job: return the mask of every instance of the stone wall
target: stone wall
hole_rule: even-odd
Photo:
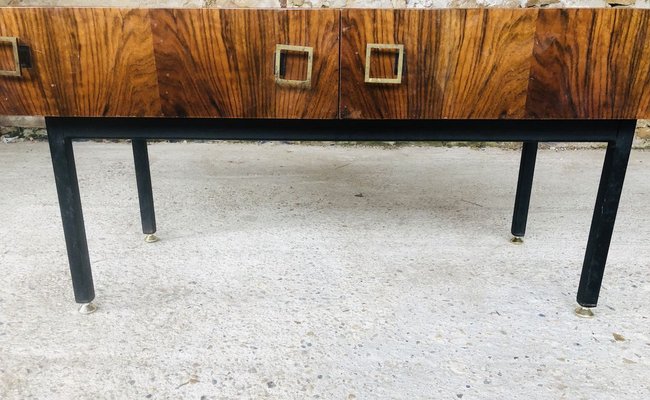
[[[136,7],[249,7],[278,8],[310,7],[317,8],[361,8],[365,7],[386,8],[459,8],[484,7],[627,7],[650,8],[650,0],[0,0],[0,6],[67,6]],[[0,117],[0,126],[22,126],[32,128],[42,127],[43,123],[42,119],[34,118],[14,118]],[[638,133],[641,138],[650,139],[650,121],[640,121]]]
[[[650,8],[650,0],[0,0],[0,6],[99,6],[108,7],[113,6],[136,7],[279,7],[324,7],[337,8],[348,7],[425,8],[481,7],[531,7],[535,6],[562,7],[593,7],[630,6],[644,8]]]

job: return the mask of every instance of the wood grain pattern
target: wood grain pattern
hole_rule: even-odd
[[[42,9],[33,9],[4,8],[0,10],[0,36],[17,36],[23,44],[28,44],[32,49],[33,68],[23,70],[23,77],[0,77],[0,115],[59,115],[55,94],[58,82],[49,69],[53,53],[49,50],[51,29],[48,29],[51,21],[50,12]],[[61,62],[57,59],[57,64]]]
[[[0,85],[0,113],[7,115],[96,116],[155,116],[161,114],[158,92],[152,39],[147,10],[103,8],[1,8],[0,13],[0,35],[20,37],[21,42],[30,46],[33,58],[33,68],[24,70],[23,78],[3,78]]]
[[[523,118],[537,10],[481,9],[448,9],[444,10],[344,10],[342,14],[341,83],[341,116],[347,118]],[[364,83],[365,48],[367,43],[405,44],[405,76],[401,85],[381,85]]]
[[[650,118],[650,10],[618,9],[603,10],[589,9],[547,9],[540,11],[536,32],[536,37],[531,69],[529,94],[526,109],[528,118],[591,118],[598,119],[621,118]]]
[[[0,36],[15,36],[32,48],[33,68],[24,70],[23,77],[0,77],[0,115],[93,116],[151,116],[238,118],[367,118],[414,119],[465,118],[478,119],[525,118],[650,119],[650,9],[566,9],[328,10],[150,9],[82,8],[0,8]],[[311,89],[278,86],[274,80],[274,52],[276,43],[315,48]],[[367,43],[405,44],[404,79],[400,85],[378,85],[363,82]],[[379,52],[371,60],[372,76],[393,77],[396,54]],[[303,79],[306,69],[305,56],[288,54],[286,79]],[[9,47],[0,45],[0,67],[11,66]]]
[[[199,117],[281,118],[336,118],[338,111],[338,82],[339,10],[256,10],[184,9],[180,10],[151,10],[151,16],[163,111],[165,115]],[[276,44],[283,44],[314,47],[312,85],[310,89],[282,87],[276,84],[274,78],[274,53]],[[294,75],[290,68],[301,69],[293,58],[287,61],[288,75]]]

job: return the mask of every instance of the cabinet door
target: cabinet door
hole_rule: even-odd
[[[650,10],[636,9],[547,9],[539,11],[527,106],[528,118],[560,118],[625,119],[650,118]]]
[[[529,73],[533,47],[537,10],[533,9],[367,10],[342,10],[341,75],[341,118],[348,118],[430,119],[445,118],[464,118],[487,119],[524,117]]]
[[[0,45],[0,85],[0,115],[88,116],[150,116],[161,115],[152,40],[147,10],[104,8],[0,8]],[[18,71],[13,55],[16,44],[30,47],[31,68],[23,68],[14,76],[7,76],[8,71]]]
[[[150,11],[163,114],[170,116],[242,118],[336,118],[338,113],[339,45],[340,11],[333,10],[177,9],[158,9]]]

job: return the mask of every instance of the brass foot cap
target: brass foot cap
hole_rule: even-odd
[[[145,236],[144,241],[147,243],[152,243],[156,242],[160,240],[155,234],[149,234]]]
[[[80,305],[79,310],[78,310],[80,314],[86,315],[94,313],[97,309],[97,307],[94,303],[90,302],[91,303],[85,303]]]
[[[520,245],[524,243],[523,237],[515,236],[513,236],[510,241],[514,244]]]
[[[590,318],[594,317],[594,314],[591,308],[587,308],[580,306],[575,309],[575,314],[580,317],[585,318]]]

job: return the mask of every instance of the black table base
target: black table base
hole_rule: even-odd
[[[600,182],[577,295],[577,302],[584,307],[596,307],[636,125],[636,120],[266,120],[216,119],[130,118],[47,118],[46,123],[76,303],[91,303],[95,296],[72,144],[74,139],[132,139],[143,232],[148,235],[156,232],[156,225],[146,140],[151,139],[326,141],[509,141],[524,142],[512,224],[512,235],[518,238],[524,237],[531,193],[538,142],[607,142],[607,149]]]

